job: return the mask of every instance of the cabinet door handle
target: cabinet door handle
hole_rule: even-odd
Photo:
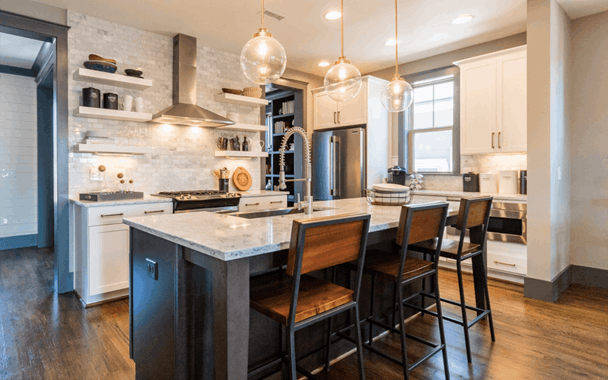
[[[338,123],[337,122],[336,119],[336,116],[337,112],[334,112],[334,124]]]
[[[144,211],[145,214],[163,213],[164,213],[164,210],[157,210],[153,211]]]
[[[515,267],[516,265],[517,264],[503,263],[505,262],[495,261],[493,262],[496,264],[508,266]]]
[[[283,202],[283,201],[271,201],[270,204],[284,203]]]
[[[491,138],[491,142],[492,146],[491,146],[493,150],[495,148],[494,143],[494,137],[495,133],[493,131]]]
[[[256,206],[260,204],[261,203],[254,203],[250,204],[245,204],[245,206]]]
[[[123,213],[118,213],[114,214],[101,214],[101,216],[102,218],[107,217],[122,216],[125,214]]]
[[[498,147],[500,150],[501,146],[501,132],[498,132],[498,140],[497,138],[498,143]]]
[[[341,114],[340,116],[340,111],[337,112],[338,118],[338,124],[342,123],[341,122],[340,118]]]

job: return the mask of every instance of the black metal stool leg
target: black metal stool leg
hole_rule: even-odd
[[[375,276],[372,275],[371,280],[371,291],[370,312],[370,317],[371,319],[374,315],[374,308],[375,280]],[[368,335],[369,339],[368,343],[371,347],[373,344],[373,324],[369,323],[368,325],[369,329]]]
[[[405,328],[404,321],[405,320],[403,302],[399,302],[398,305],[399,325],[401,344],[401,355],[404,374],[404,379],[409,380],[409,371],[407,357],[407,345]],[[402,292],[402,286],[399,286],[398,292],[399,300],[403,300],[404,298]]]
[[[291,380],[297,380],[296,365],[295,339],[295,333],[293,328],[288,327],[288,332],[287,336],[288,342],[287,341],[288,353],[288,372],[289,370],[288,379]]]
[[[495,335],[493,323],[493,318],[490,303],[490,301],[488,283],[487,274],[485,270],[484,270],[483,274],[484,278],[485,292],[486,306],[486,310],[488,310],[489,311],[488,316],[489,325],[490,329],[492,342],[495,342]]]
[[[398,324],[396,324],[397,302],[398,304],[397,295],[397,288],[398,284],[396,283],[394,284],[393,293],[393,300],[392,321],[392,325],[390,326],[394,327]]]
[[[462,276],[462,270],[461,263],[460,259],[457,259],[457,272],[460,294],[460,303],[462,315],[463,324],[465,341],[466,351],[468,363],[472,363],[472,358],[470,344],[469,331],[466,311],[466,307],[464,290]]]
[[[360,319],[359,308],[358,303],[355,307],[355,332],[357,344],[357,354],[358,358],[359,376],[360,380],[365,380],[364,359],[363,354],[362,337],[362,333],[360,327]],[[371,329],[371,323],[370,326]]]
[[[438,320],[440,335],[441,344],[443,345],[443,359],[444,363],[445,379],[450,380],[449,369],[447,351],[447,346],[445,336],[441,303],[439,291],[438,278],[437,274],[434,277],[434,290]]]
[[[325,365],[326,365],[325,369],[328,373],[329,372],[330,368],[330,353],[331,339],[332,333],[333,323],[332,317],[329,317],[328,324],[328,331],[326,341],[326,352]],[[331,268],[332,273],[331,278],[332,278],[332,282],[335,283],[336,281],[337,273],[337,268],[333,267],[334,268]]]

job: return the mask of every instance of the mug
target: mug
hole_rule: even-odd
[[[223,137],[219,137],[218,139],[217,146],[220,150],[227,150],[228,148],[228,139]]]
[[[252,151],[257,152],[261,152],[264,150],[264,146],[265,144],[263,140],[252,140],[251,139],[250,144]]]
[[[124,111],[131,112],[133,104],[133,97],[129,95],[125,95],[123,98],[123,107]]]

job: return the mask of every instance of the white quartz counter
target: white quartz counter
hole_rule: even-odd
[[[304,214],[300,214],[254,219],[246,219],[232,216],[210,213],[185,213],[183,214],[157,215],[144,217],[127,218],[122,221],[126,224],[150,234],[225,261],[259,255],[288,248],[290,240],[293,220],[311,218]],[[378,231],[397,227],[400,214],[400,207],[386,206],[375,206],[368,203],[365,198],[313,202],[315,206],[330,207],[334,209],[314,212],[312,217],[329,216],[350,213],[367,213],[371,214],[370,232]]]
[[[477,192],[448,191],[440,190],[417,190],[410,193],[414,195],[432,196],[449,197],[460,198],[464,197],[487,196],[491,196],[497,201],[505,200],[506,201],[514,201],[527,202],[527,195],[518,194],[514,195],[498,194],[484,194]]]
[[[82,201],[76,198],[71,198],[70,201],[73,204],[83,207],[102,207],[113,206],[126,205],[149,204],[172,203],[172,199],[170,198],[158,197],[150,195],[145,195],[143,199],[122,200],[116,201],[103,201],[99,202],[89,201]]]
[[[242,198],[261,197],[272,196],[285,195],[289,195],[289,191],[281,191],[261,190],[251,190],[247,191],[238,191]]]

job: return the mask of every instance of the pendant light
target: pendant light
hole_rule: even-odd
[[[341,11],[342,15],[341,22],[341,55],[330,70],[325,74],[324,83],[325,90],[329,97],[337,101],[347,101],[355,97],[360,91],[362,83],[361,75],[358,69],[348,61],[344,55],[344,19],[343,0],[341,0]]]
[[[246,77],[253,82],[261,85],[270,83],[280,78],[285,71],[287,59],[285,51],[282,45],[275,39],[271,35],[264,26],[264,15],[265,9],[264,4],[264,0],[262,0],[261,21],[261,28],[254,34],[252,39],[245,45],[241,52],[240,61],[241,68]]]
[[[381,99],[382,104],[389,112],[401,112],[410,107],[413,101],[414,95],[413,89],[410,84],[406,82],[403,78],[401,78],[398,72],[398,23],[397,0],[395,0],[395,74],[389,83],[384,88]]]

